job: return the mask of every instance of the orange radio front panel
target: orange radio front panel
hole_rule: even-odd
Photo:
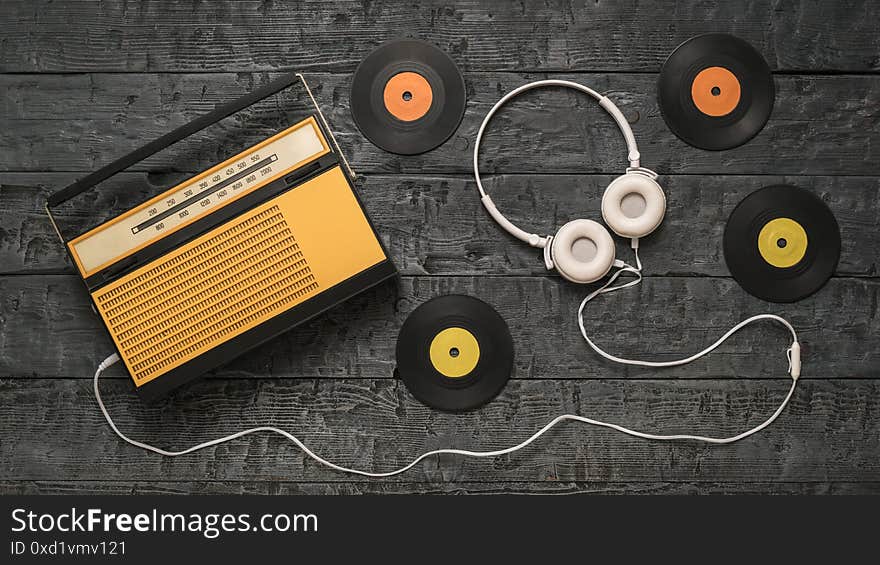
[[[315,297],[387,260],[383,249],[338,165],[298,186],[275,197],[152,262],[143,265],[91,294],[95,303],[137,387],[143,386],[235,337],[258,327],[264,322]]]

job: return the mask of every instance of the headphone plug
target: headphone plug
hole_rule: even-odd
[[[791,346],[787,351],[787,355],[789,362],[789,372],[792,378],[796,380],[800,377],[801,371],[801,348],[798,342],[794,341]]]
[[[97,371],[102,372],[119,361],[120,359],[118,353],[115,353],[106,358],[99,366]]]

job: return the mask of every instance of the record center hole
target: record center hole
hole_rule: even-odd
[[[594,241],[586,237],[582,237],[573,242],[571,248],[571,253],[577,261],[586,263],[592,261],[595,257],[597,255],[598,249]]]
[[[407,102],[411,100],[413,97],[412,93],[409,91],[404,91],[402,94],[402,99]]]
[[[647,203],[645,199],[641,194],[633,192],[626,195],[621,199],[620,208],[624,215],[629,218],[635,218],[639,217],[644,213],[647,206]]]
[[[721,93],[721,89],[717,86],[713,86],[710,92],[714,96],[719,96]]]
[[[779,248],[785,248],[787,245],[787,240],[783,238],[779,238],[776,243]]]
[[[449,355],[454,358],[458,357],[460,353],[459,349],[455,347],[451,347],[449,351]]]

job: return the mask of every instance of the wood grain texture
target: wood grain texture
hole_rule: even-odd
[[[772,413],[789,388],[789,378],[772,381],[719,381],[587,380],[513,381],[491,405],[460,415],[437,413],[413,400],[398,380],[209,380],[153,407],[142,404],[122,379],[102,381],[103,396],[120,429],[144,441],[178,449],[253,425],[268,424],[291,430],[318,453],[338,463],[378,471],[398,467],[424,451],[444,447],[493,449],[521,441],[559,413],[575,412],[641,429],[670,432],[699,431],[712,434],[733,434],[755,425]],[[482,482],[657,481],[711,482],[880,481],[880,438],[875,425],[880,417],[880,384],[872,380],[802,380],[786,412],[772,426],[750,439],[723,447],[683,442],[648,442],[614,432],[571,423],[559,427],[525,450],[492,460],[475,460],[452,456],[429,459],[398,480],[410,482],[478,481]],[[17,430],[0,444],[0,481],[96,480],[183,481],[352,481],[346,477],[304,458],[301,452],[279,438],[258,434],[196,455],[167,459],[124,444],[107,428],[93,398],[88,380],[8,380],[0,381],[1,426]]]
[[[515,377],[525,379],[546,378],[584,379],[611,378],[778,378],[786,374],[785,352],[791,338],[782,326],[768,322],[748,327],[713,354],[696,363],[660,371],[607,363],[585,345],[576,324],[576,308],[586,292],[582,287],[549,277],[403,277],[399,284],[388,283],[363,294],[243,356],[219,371],[222,376],[288,378],[391,378],[394,367],[394,351],[399,329],[407,315],[425,300],[442,294],[461,293],[483,298],[500,312],[511,329],[516,351]],[[768,310],[784,316],[797,328],[804,349],[804,377],[880,378],[880,318],[878,314],[879,280],[835,279],[816,295],[795,304],[770,306],[748,296],[730,279],[681,277],[653,278],[638,287],[603,296],[588,307],[587,327],[598,344],[622,356],[667,360],[685,357],[709,345],[737,321]],[[81,281],[75,276],[19,276],[0,278],[0,322],[6,330],[0,334],[0,376],[27,378],[86,378],[113,349],[107,335],[90,309]]]
[[[836,273],[841,276],[877,276],[880,232],[874,228],[880,203],[880,177],[717,176],[665,175],[661,178],[667,197],[666,218],[658,231],[641,241],[641,254],[647,275],[692,275],[729,276],[722,252],[723,231],[731,211],[748,194],[764,186],[781,183],[793,184],[819,193],[839,220],[843,248]],[[369,175],[358,178],[357,189],[393,260],[402,273],[410,275],[547,275],[539,252],[516,241],[492,221],[480,203],[473,179],[460,176],[403,176]],[[67,273],[75,272],[42,207],[48,194],[64,186],[71,176],[64,173],[0,173],[0,274]],[[508,175],[490,178],[485,185],[498,206],[515,223],[544,234],[552,234],[567,221],[580,217],[601,220],[601,194],[615,176],[603,175]],[[98,190],[88,205],[61,216],[68,237],[85,232],[100,216],[95,209],[123,211],[113,190]],[[119,189],[135,194],[140,202],[180,180],[183,175],[132,173],[118,176]],[[626,241],[617,239],[619,257],[630,262],[633,256]]]
[[[655,71],[680,42],[694,35],[711,31],[734,33],[751,42],[776,70],[879,71],[880,67],[878,23],[880,11],[876,3],[853,0],[813,2],[759,0],[711,3],[694,0],[660,5],[634,1],[608,2],[551,0],[547,2],[460,1],[453,3],[436,0],[409,3],[357,0],[278,2],[228,0],[206,3],[193,0],[172,3],[107,1],[66,2],[6,0],[1,28],[0,70],[10,72],[124,71],[128,72],[173,71],[312,69],[352,70],[371,48],[385,40],[411,36],[432,41],[455,57],[461,66],[473,70],[524,69],[540,71],[578,70]]]
[[[282,480],[268,481],[113,481],[92,480],[72,481],[0,481],[0,493],[34,495],[95,494],[126,495],[218,495],[378,495],[393,494],[472,495],[523,494],[565,495],[576,494],[626,495],[671,495],[726,494],[758,495],[762,494],[787,495],[880,495],[880,482],[714,482],[601,482],[597,481],[485,482],[454,481],[450,482],[361,481],[299,482]]]
[[[466,494],[529,493],[683,494],[713,493],[880,494],[880,283],[877,251],[880,243],[880,2],[760,0],[661,3],[549,0],[542,2],[333,0],[128,2],[120,0],[5,0],[0,12],[0,493]],[[645,166],[659,171],[670,204],[664,225],[640,245],[648,276],[642,286],[603,297],[589,306],[587,326],[599,344],[624,357],[671,359],[691,354],[749,315],[769,311],[784,315],[797,327],[804,347],[804,375],[790,405],[775,424],[757,436],[729,446],[639,441],[607,430],[567,423],[522,452],[494,460],[430,459],[401,477],[379,481],[338,474],[306,459],[299,450],[276,437],[256,435],[191,456],[166,460],[125,445],[107,427],[92,396],[90,376],[112,347],[41,208],[46,195],[148,141],[290,70],[304,71],[359,178],[356,186],[403,277],[363,294],[266,344],[154,405],[141,403],[119,365],[101,383],[110,409],[123,431],[165,447],[182,447],[256,424],[271,423],[292,431],[335,462],[376,470],[399,466],[425,450],[449,446],[484,449],[516,444],[560,412],[576,412],[650,431],[734,434],[767,418],[787,391],[785,330],[772,324],[748,327],[707,358],[683,367],[659,371],[610,365],[589,350],[576,329],[575,308],[588,290],[544,271],[538,253],[514,241],[489,220],[476,195],[470,163],[476,130],[489,108],[504,93],[530,80],[551,76],[581,81],[612,97],[634,128]],[[481,166],[494,200],[512,219],[544,234],[575,217],[598,218],[601,191],[624,166],[624,143],[611,118],[584,96],[550,90],[530,93],[498,113],[485,141]],[[402,322],[422,301],[447,292],[475,295],[495,306],[509,323],[517,349],[513,378],[498,399],[481,409],[458,416],[431,411],[415,401],[393,375],[395,341]],[[792,183],[818,193],[839,219],[843,248],[836,276],[819,293],[795,305],[767,304],[748,295],[730,278],[721,252],[724,223],[735,205],[752,190],[774,183]],[[657,74],[668,53],[692,35],[713,31],[731,32],[753,43],[773,68],[777,97],[770,123],[753,141],[732,151],[708,152],[689,147],[668,131],[656,103]],[[382,41],[403,36],[424,38],[449,52],[465,74],[469,107],[460,128],[446,144],[426,155],[403,157],[383,153],[363,138],[349,113],[350,76],[360,60]],[[103,192],[63,217],[72,230],[180,180],[278,127],[251,112],[172,148],[113,180],[123,192]],[[620,257],[631,258],[624,242],[618,242]]]
[[[5,92],[7,110],[0,118],[0,171],[90,171],[196,117],[268,81],[274,75],[241,73],[237,74],[159,74],[0,75],[0,92]],[[645,166],[664,174],[737,174],[880,175],[880,76],[778,76],[775,109],[763,131],[747,145],[723,152],[703,151],[686,145],[669,131],[659,112],[655,94],[656,74],[560,74],[553,77],[582,81],[612,98],[633,126]],[[552,89],[529,92],[500,111],[487,131],[480,170],[505,173],[619,173],[627,165],[624,141],[611,117],[586,95]],[[468,173],[476,131],[485,115],[502,94],[540,75],[484,72],[466,74],[468,102],[465,118],[456,133],[438,149],[419,156],[394,156],[377,149],[360,134],[349,112],[350,74],[313,73],[307,77],[346,154],[358,173]],[[224,146],[245,147],[218,130],[217,136],[196,136],[167,153],[145,161],[139,170],[196,170],[187,158],[216,156]]]

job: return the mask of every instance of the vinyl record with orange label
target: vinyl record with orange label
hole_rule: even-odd
[[[696,147],[709,150],[729,149],[744,144],[758,134],[767,122],[773,108],[775,93],[772,75],[766,62],[758,51],[743,39],[727,34],[713,33],[698,36],[685,41],[668,57],[661,71],[658,86],[658,101],[661,112],[670,130],[685,142]]]
[[[464,114],[466,100],[464,80],[453,60],[445,53],[431,44],[417,40],[400,40],[385,43],[368,55],[355,72],[351,93],[351,111],[358,128],[375,146],[392,153],[410,155],[423,153],[441,145],[455,132]]]
[[[841,244],[838,224],[831,211],[819,197],[807,190],[787,185],[773,185],[755,191],[740,202],[729,217],[724,234],[724,256],[731,274],[746,291],[759,298],[773,302],[793,302],[809,296],[821,288],[833,274],[839,259]]]
[[[514,356],[512,339],[506,322],[492,307],[477,298],[461,295],[445,295],[430,300],[419,306],[405,321],[398,337],[396,353],[398,366],[396,372],[413,396],[426,405],[445,411],[461,411],[476,408],[488,402],[502,390],[511,375]]]

